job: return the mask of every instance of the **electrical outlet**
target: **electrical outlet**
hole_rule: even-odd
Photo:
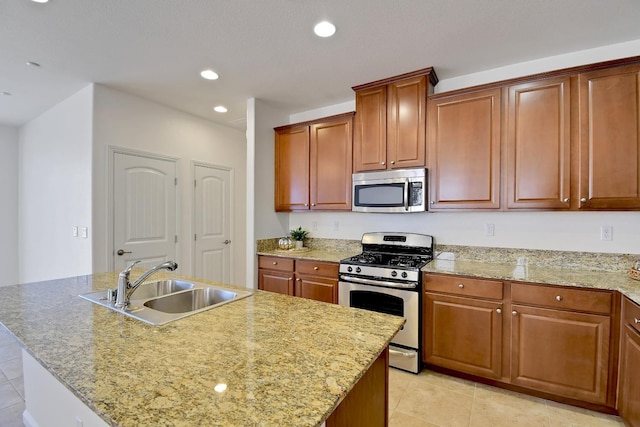
[[[600,239],[603,241],[612,241],[613,239],[613,228],[612,226],[608,226],[602,225],[600,231]]]
[[[485,224],[484,228],[484,232],[485,236],[494,236],[495,229],[494,224]]]

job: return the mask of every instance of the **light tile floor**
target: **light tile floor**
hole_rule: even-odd
[[[389,427],[443,427],[456,426],[477,427],[526,426],[547,427],[625,427],[620,418],[496,388],[444,375],[426,370],[416,375],[390,368],[389,412],[390,416]],[[0,427],[23,427],[22,416],[24,409],[24,392],[20,346],[0,327]]]

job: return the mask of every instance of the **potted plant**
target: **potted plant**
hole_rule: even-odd
[[[303,248],[304,239],[306,239],[308,235],[308,232],[302,229],[302,227],[301,226],[296,229],[291,230],[290,233],[292,239],[295,240],[296,248],[296,249],[300,249]]]

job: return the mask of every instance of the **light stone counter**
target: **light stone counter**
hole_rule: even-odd
[[[343,398],[381,353],[404,322],[403,318],[259,291],[247,298],[158,327],[151,326],[80,298],[78,294],[115,287],[118,274],[108,273],[5,287],[0,288],[0,321],[32,356],[69,390],[110,425],[133,426],[165,425],[170,426],[318,426],[333,412]],[[219,393],[213,390],[217,384],[227,384],[226,391]],[[153,279],[172,277],[167,274],[157,274]]]
[[[337,263],[341,260],[358,254],[362,251],[342,251],[322,249],[313,249],[306,251],[300,251],[294,250],[284,251],[273,249],[275,250],[266,250],[257,252],[258,255],[276,256],[306,260],[333,262]]]

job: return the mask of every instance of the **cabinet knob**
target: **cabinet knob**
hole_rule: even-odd
[[[513,316],[516,316],[518,314],[517,311],[513,310],[512,313]]]
[[[288,281],[289,280],[293,280],[293,277],[289,277]]]
[[[273,265],[277,265],[277,262],[275,261],[272,262]]]
[[[383,160],[383,162],[381,162],[381,165],[385,165],[386,164]]]
[[[502,312],[503,311],[499,308],[497,308],[496,311],[496,313],[501,314]]]
[[[435,204],[435,202],[436,201],[432,200],[431,199],[430,204],[434,205],[432,204]]]
[[[298,282],[299,282],[302,280],[299,278],[294,279]]]
[[[316,204],[314,203],[312,203],[312,206],[316,206]]]
[[[306,203],[303,205],[306,207],[308,207],[308,204]]]
[[[459,283],[458,286],[458,288],[463,289],[464,287],[465,286],[461,283]]]
[[[558,295],[554,298],[558,301],[562,301],[563,299],[564,298],[560,295]]]
[[[570,199],[568,198],[564,198],[563,201],[564,203],[568,203]]]
[[[395,164],[395,160],[394,162],[393,160],[389,163],[394,164]]]
[[[640,319],[638,318],[634,318],[634,323],[636,324],[640,324]]]
[[[312,269],[317,270],[320,268],[318,266],[313,266],[315,267]]]
[[[584,198],[584,197],[579,200],[583,203],[587,202],[587,198]]]

